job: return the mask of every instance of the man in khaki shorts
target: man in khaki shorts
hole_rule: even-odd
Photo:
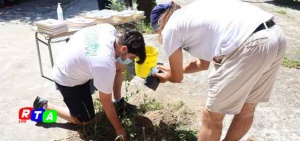
[[[280,65],[286,49],[286,39],[284,34],[280,27],[275,24],[273,15],[247,3],[237,0],[197,0],[184,6],[172,13],[167,13],[161,16],[166,18],[168,22],[161,22],[158,32],[159,33],[165,50],[169,58],[170,67],[163,66],[157,67],[165,73],[158,73],[153,75],[159,78],[162,83],[167,81],[178,83],[182,81],[184,73],[192,73],[208,69],[211,61],[215,65],[209,76],[209,87],[206,106],[202,111],[202,126],[199,132],[199,141],[219,141],[221,137],[223,119],[226,114],[230,114],[235,115],[223,141],[238,141],[246,134],[252,125],[255,109],[258,103],[263,102],[268,102]],[[193,56],[199,58],[187,64],[183,65],[183,61],[182,48]]]
[[[238,114],[243,106],[244,103],[251,103],[255,105],[260,102],[268,102],[281,62],[281,60],[285,52],[285,37],[282,31],[278,25],[275,25],[268,29],[255,32],[236,50],[230,54],[217,57],[214,60],[214,68],[209,77],[210,86],[207,103],[207,108],[212,111],[227,114]]]

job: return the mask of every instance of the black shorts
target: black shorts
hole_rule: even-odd
[[[91,82],[89,81],[81,85],[79,85],[72,87],[63,86],[57,83],[55,83],[57,88],[61,93],[64,99],[64,101],[68,108],[72,116],[76,117],[80,122],[85,122],[89,121],[94,118],[95,114],[93,102],[91,94],[91,88],[90,86]]]

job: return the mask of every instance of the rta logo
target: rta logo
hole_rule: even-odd
[[[26,123],[26,121],[30,119],[31,121],[47,123],[55,123],[57,120],[57,111],[55,110],[46,110],[42,108],[33,109],[32,107],[24,107],[19,110],[19,123]]]

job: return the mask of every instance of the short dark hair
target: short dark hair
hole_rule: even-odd
[[[138,59],[140,59],[136,62],[139,64],[145,63],[144,62],[146,58],[145,44],[143,36],[141,33],[135,30],[127,30],[119,37],[118,44],[122,45],[126,45],[128,50],[128,53],[131,53],[137,55]]]

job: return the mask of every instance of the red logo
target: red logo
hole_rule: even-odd
[[[26,120],[30,120],[31,118],[31,113],[33,109],[32,107],[23,107],[25,108],[21,108],[19,111],[19,123],[26,123]]]

